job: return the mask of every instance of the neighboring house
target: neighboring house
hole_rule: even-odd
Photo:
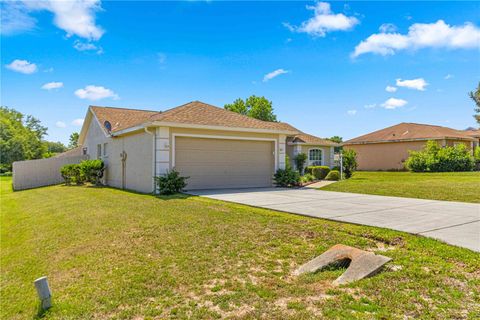
[[[480,147],[480,129],[468,129],[463,131],[465,134],[475,139],[475,140],[473,143],[473,148],[475,148]]]
[[[303,134],[287,123],[262,121],[200,102],[195,101],[163,112],[117,108],[90,106],[86,115],[79,139],[83,152],[91,158],[103,159],[107,167],[104,178],[107,185],[148,193],[154,190],[153,177],[161,175],[174,168],[182,175],[189,176],[187,189],[262,187],[271,186],[273,173],[279,168],[285,168],[285,156],[288,151],[293,155],[295,151],[305,147],[309,150],[320,150],[310,152],[312,161],[332,166],[333,149],[336,145],[319,138]],[[301,136],[309,137],[306,142]]]
[[[445,127],[432,125],[412,123],[401,123],[396,125],[373,132],[347,141],[343,143],[344,149],[354,149],[357,153],[358,170],[399,170],[404,169],[404,163],[408,157],[410,150],[417,151],[423,149],[428,140],[436,140],[441,147],[452,146],[461,143],[465,144],[469,149],[473,149],[474,144],[477,140],[463,131]]]

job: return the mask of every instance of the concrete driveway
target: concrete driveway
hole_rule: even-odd
[[[387,228],[435,238],[451,244],[471,249],[480,253],[480,204],[476,204],[394,197],[335,192],[306,189],[259,188],[257,189],[233,189],[193,191],[189,193],[210,198],[276,210],[313,217],[324,218],[339,221]]]

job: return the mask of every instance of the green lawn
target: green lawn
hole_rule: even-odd
[[[374,318],[391,319],[396,318],[477,319],[480,315],[480,254],[432,240],[403,233],[298,216],[223,202],[188,196],[156,197],[107,188],[54,186],[11,193],[9,178],[2,178],[1,213],[1,274],[0,319],[31,319],[37,316],[37,303],[33,280],[42,275],[48,275],[53,295],[54,307],[42,315],[45,319],[157,319],[170,318],[185,319],[240,318],[247,319]],[[290,273],[298,266],[337,243],[350,245],[380,253],[394,258],[383,273],[346,286],[334,287],[331,283],[343,270],[331,270],[295,278]]]
[[[351,179],[346,180],[323,187],[322,190],[357,193],[381,195],[441,200],[469,202],[480,203],[480,172],[431,173],[393,172],[362,172],[360,171],[355,173]]]

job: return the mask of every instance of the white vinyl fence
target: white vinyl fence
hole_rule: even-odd
[[[55,157],[43,159],[13,162],[13,190],[20,190],[57,184],[61,183],[64,181],[60,173],[60,169],[63,165],[70,164],[76,164],[89,158],[85,155],[79,155],[81,156],[61,157]]]

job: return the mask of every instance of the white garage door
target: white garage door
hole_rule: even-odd
[[[274,171],[274,141],[266,141],[238,140],[182,137],[175,137],[175,168],[184,176],[189,176],[187,190],[200,189],[229,188],[256,187],[267,187],[272,185],[272,178]]]

